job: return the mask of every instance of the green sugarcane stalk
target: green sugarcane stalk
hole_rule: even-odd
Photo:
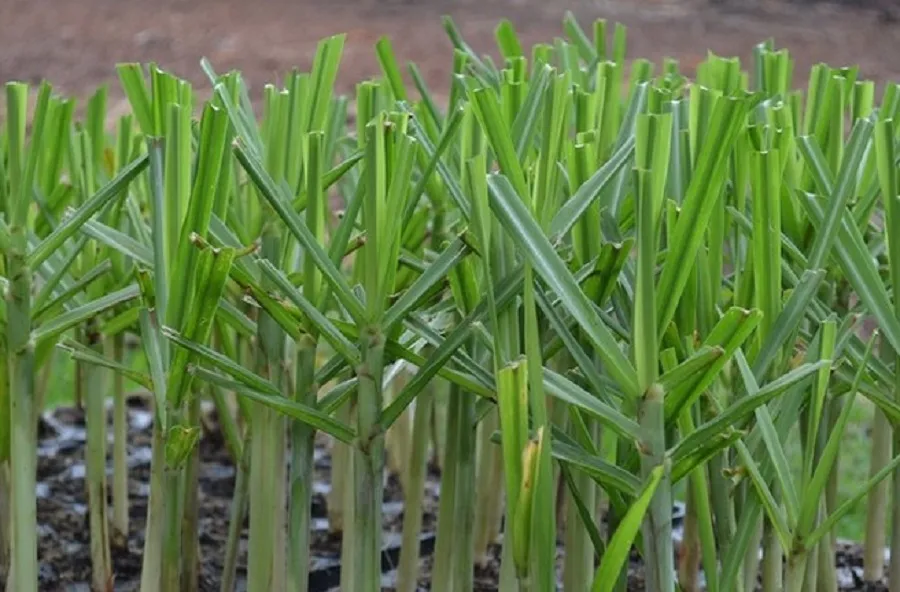
[[[452,555],[454,559],[452,580],[456,590],[473,590],[474,547],[473,542],[475,511],[472,501],[475,497],[476,455],[476,440],[474,430],[474,397],[469,393],[462,392],[457,398],[458,412],[460,416],[458,425],[459,437],[456,460],[459,465],[457,474],[455,524]]]
[[[750,538],[750,542],[744,557],[743,566],[743,583],[745,591],[756,590],[760,564],[760,549],[763,537],[763,520],[760,518],[753,534]],[[745,495],[753,495],[753,493],[745,491]]]
[[[784,571],[783,567],[784,559],[784,554],[779,540],[770,524],[767,521],[764,526],[763,541],[762,576],[763,592],[776,592],[784,589]],[[805,564],[802,571],[805,573]]]
[[[900,556],[900,503],[896,503],[896,497],[891,505],[891,534],[890,541],[891,557]],[[889,561],[888,578],[890,592],[900,592],[900,561]],[[893,456],[900,454],[900,429],[894,428],[893,433]],[[896,470],[892,476],[892,492],[900,492],[900,470]],[[897,382],[894,387],[894,396],[896,401],[900,401],[900,374],[895,374]],[[900,355],[894,359],[900,360]]]
[[[699,574],[698,570],[700,559],[700,543],[699,522],[696,496],[693,488],[688,488],[686,502],[686,512],[684,520],[683,537],[680,548],[678,569],[679,577],[679,585],[683,592],[699,592]]]
[[[310,513],[314,472],[313,463],[315,430],[300,421],[291,424],[292,456],[290,483],[290,493],[288,555],[288,586],[290,590],[301,592],[308,589],[310,540]],[[295,396],[297,401],[311,407],[315,407],[317,392],[315,374],[317,343],[312,335],[305,335],[297,345],[297,360]]]
[[[413,421],[413,430],[410,456],[407,466],[408,473],[406,479],[407,488],[404,503],[404,513],[401,548],[397,576],[397,592],[416,592],[418,583],[421,527],[423,514],[424,487],[427,470],[430,431],[429,426],[433,404],[433,392],[426,390],[416,399]]]
[[[491,439],[493,435],[499,428],[498,412],[494,409],[478,425],[478,474],[476,488],[476,507],[474,545],[474,560],[481,565],[490,560],[488,547],[495,543],[499,534],[503,510],[503,485],[504,481],[502,451]]]
[[[183,473],[183,501],[182,512],[183,516],[182,533],[182,563],[181,592],[193,592],[197,590],[201,558],[199,551],[199,501],[198,497],[200,460],[199,446],[194,446]],[[187,404],[188,408],[188,421],[191,426],[199,425],[200,419],[200,396],[193,396]]]
[[[455,590],[453,579],[453,567],[454,563],[452,553],[457,501],[458,495],[457,489],[459,481],[457,475],[461,465],[458,461],[460,445],[459,441],[462,431],[459,427],[461,419],[457,400],[462,396],[459,386],[451,384],[449,388],[448,407],[446,421],[446,437],[441,478],[441,491],[437,519],[437,531],[432,572],[432,585],[435,592],[450,592]]]
[[[128,458],[128,426],[127,403],[124,390],[124,376],[116,371],[113,378],[113,431],[114,435],[113,446],[113,486],[112,490],[113,506],[113,525],[112,543],[120,548],[127,545],[129,530]],[[118,363],[124,363],[125,355],[125,333],[119,333],[112,338],[113,360]]]
[[[358,590],[375,592],[380,589],[384,452],[384,435],[379,425],[382,403],[382,393],[384,362],[384,337],[379,326],[370,326],[362,332],[360,345],[361,363],[357,371],[359,383],[357,417],[358,445],[354,455],[355,488],[354,533],[358,544],[353,558],[355,565],[354,583]]]
[[[0,571],[4,576],[8,576],[10,572],[10,559],[12,528],[11,499],[12,487],[10,469],[11,405],[9,383],[9,365],[3,362],[0,366]],[[6,334],[1,334],[0,339],[0,358],[8,360],[8,349],[6,345]]]
[[[27,246],[27,230],[22,219],[20,224],[11,225],[7,262],[9,289],[7,296],[7,339],[10,355],[11,438],[12,500],[13,527],[12,538],[12,568],[14,575],[16,592],[37,592],[38,576],[37,549],[37,520],[35,495],[37,462],[37,437],[36,430],[37,412],[34,394],[34,344],[31,339],[31,302],[32,274],[26,262]]]
[[[251,436],[249,428],[245,434],[236,469],[235,486],[230,509],[230,520],[223,562],[222,579],[220,592],[234,592],[237,572],[237,566],[244,520],[246,519],[249,496]]]
[[[160,415],[155,413],[152,431],[152,452],[150,472],[150,488],[145,539],[140,588],[141,592],[154,592],[161,591],[160,583],[163,561],[163,554],[164,518],[166,512],[165,487],[165,444],[163,431],[156,420]]]
[[[165,417],[165,410],[159,408],[159,403],[154,398],[154,414],[150,487],[148,514],[145,530],[145,544],[142,565],[141,592],[161,592],[161,578],[163,569],[166,505],[166,459],[165,454],[166,426],[161,424]],[[149,174],[149,185],[156,202],[162,201],[164,182],[164,139],[159,137],[148,138]],[[156,273],[154,277],[154,288],[158,299],[155,310],[148,311],[155,322],[164,317],[167,298],[166,279],[162,273]],[[154,261],[164,261],[162,237],[154,242]],[[155,207],[152,214],[155,228],[162,228],[161,220],[163,213]],[[162,351],[165,361],[168,357],[168,351],[164,343]],[[154,389],[159,389],[161,385],[154,385]]]
[[[108,529],[106,473],[107,439],[107,429],[105,401],[106,397],[106,370],[95,365],[78,363],[81,368],[80,378],[84,381],[82,389],[87,412],[86,480],[90,518],[90,540],[92,568],[92,585],[96,591],[106,590],[110,584],[112,576],[112,569]],[[87,346],[98,350],[102,342],[93,320],[86,328],[84,336]]]
[[[331,487],[327,498],[329,530],[333,535],[343,532],[345,527],[344,511],[346,502],[347,480],[352,478],[350,461],[352,449],[346,444],[333,439],[331,450],[332,460]],[[346,424],[351,425],[353,420],[349,403],[340,409],[337,415],[338,419]]]
[[[806,550],[801,550],[791,554],[786,563],[786,573],[784,581],[785,585],[783,589],[788,592],[802,592],[807,569],[807,564],[808,554]],[[764,578],[764,586],[767,584]]]
[[[277,586],[284,582],[285,563],[279,559],[278,543],[285,531],[284,493],[285,489],[285,419],[275,411],[260,404],[252,404],[251,423],[255,435],[251,443],[250,529],[248,565],[248,589],[258,590],[281,589]],[[285,341],[285,334],[276,321],[266,311],[261,311],[258,319],[259,347],[256,361],[259,375],[267,377],[283,392],[289,389],[288,380],[283,368]],[[282,253],[280,236],[272,225],[265,225],[262,235],[262,256],[277,261]]]
[[[12,531],[12,521],[10,491],[11,493],[10,472],[10,468],[8,460],[0,463],[0,574],[6,579],[10,572],[10,538]]]
[[[673,591],[675,570],[672,535],[672,507],[671,484],[667,473],[661,481],[653,498],[642,528],[647,584],[649,590]],[[644,440],[640,443],[642,473],[647,480],[651,471],[665,462],[665,436],[663,398],[663,393],[659,385],[651,385],[641,399],[639,415]]]
[[[181,586],[181,577],[183,564],[182,533],[182,526],[184,514],[184,495],[183,491],[184,483],[184,476],[181,470],[167,465],[165,475],[165,524],[164,545],[161,590],[179,590]],[[170,415],[174,421],[173,425],[183,425]]]
[[[884,575],[885,560],[884,555],[890,484],[884,479],[869,492],[866,507],[865,534],[863,544],[863,582],[874,584],[881,581]],[[891,457],[892,441],[890,422],[880,409],[876,409],[874,413],[872,433],[872,442],[869,473],[870,478],[886,466]]]
[[[594,573],[594,549],[586,528],[583,524],[575,502],[567,495],[565,530],[565,550],[563,572],[563,584],[565,592],[578,592],[589,589]],[[581,471],[575,471],[573,478],[587,508],[596,508],[597,489],[593,480],[590,476]],[[600,429],[596,421],[587,420],[586,424],[592,441],[600,442]]]

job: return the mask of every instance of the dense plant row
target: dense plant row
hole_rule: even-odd
[[[122,64],[117,72],[132,109],[108,134],[105,88],[91,98],[78,121],[73,100],[8,83],[0,156],[3,356],[10,361],[0,375],[0,496],[6,506],[1,548],[10,566],[7,590],[37,590],[35,477],[37,421],[54,348],[65,348],[77,362],[77,386],[87,413],[87,464],[93,587],[104,591],[114,572],[109,545],[129,533],[126,412],[121,379],[114,383],[113,479],[107,483],[106,397],[112,373],[144,386],[155,401],[152,474],[141,591],[197,589],[197,490],[201,400],[213,401],[238,472],[221,590],[233,590],[242,523],[249,512],[248,589],[307,590],[314,439],[322,431],[334,441],[330,526],[343,532],[342,589],[380,590],[383,482],[387,464],[401,473],[405,502],[399,589],[415,590],[426,462],[434,451],[441,465],[441,491],[432,590],[471,590],[474,564],[502,539],[501,590],[555,590],[557,537],[564,548],[562,572],[565,590],[625,590],[629,551],[638,546],[648,591],[698,590],[701,568],[707,591],[768,591],[835,590],[834,529],[856,501],[869,496],[867,579],[882,578],[889,475],[900,488],[894,425],[900,420],[900,299],[900,219],[897,166],[900,86],[888,85],[877,105],[874,85],[852,68],[813,67],[806,93],[794,90],[792,58],[768,42],[756,47],[749,75],[736,60],[710,55],[691,82],[670,59],[660,69],[640,58],[626,66],[626,29],[598,20],[589,35],[567,16],[564,39],[524,50],[507,21],[496,29],[502,67],[472,52],[449,19],[444,24],[455,48],[448,104],[439,106],[413,64],[407,84],[386,39],[375,47],[384,76],[356,86],[354,126],[348,99],[333,92],[345,38],[322,40],[309,73],[291,72],[282,86],[265,86],[259,119],[242,76],[203,65],[215,92],[202,104],[189,84],[152,65]],[[860,397],[877,406],[871,478],[848,500],[837,499],[842,436]],[[676,563],[672,531],[672,499],[683,490],[687,505],[685,534]],[[799,429],[802,445],[799,469],[787,458],[786,439]],[[128,334],[140,337],[142,364],[129,361],[123,341]],[[891,514],[891,548],[900,550],[900,507]],[[875,318],[880,331],[871,338],[858,330],[862,317]],[[891,565],[892,590],[900,590],[900,561]]]

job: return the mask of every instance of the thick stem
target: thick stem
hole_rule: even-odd
[[[105,405],[106,393],[106,370],[98,366],[85,364],[81,371],[81,377],[84,381],[83,390],[87,412],[86,475],[89,508],[90,542],[92,569],[92,586],[95,591],[104,592],[111,584],[112,570],[109,541],[107,507],[106,467],[107,445],[107,418]],[[85,335],[88,346],[96,349],[100,343],[99,337],[94,328],[89,327]]]
[[[327,502],[327,508],[330,532],[334,534],[343,532],[345,523],[344,513],[347,487],[347,481],[352,479],[351,458],[352,449],[341,441],[333,440],[331,452],[332,456],[331,488],[328,494]],[[343,406],[338,413],[338,418],[346,424],[352,425],[353,418],[350,404]]]
[[[10,496],[11,490],[9,461],[7,460],[0,463],[0,576],[5,578],[9,575],[10,545],[10,539],[12,527],[11,501]]]
[[[23,227],[10,227],[10,248],[7,261],[10,286],[7,296],[7,342],[9,346],[11,414],[11,461],[13,490],[12,499],[13,525],[12,556],[17,592],[37,592],[38,579],[36,498],[37,440],[36,428],[37,412],[34,394],[34,344],[31,338],[31,273],[26,262],[27,236]]]
[[[675,571],[672,532],[672,503],[671,482],[667,471],[658,486],[642,525],[647,589],[663,592],[673,592],[675,587],[674,576]],[[652,471],[666,461],[663,395],[661,388],[652,384],[643,397],[640,404],[639,416],[643,440],[640,445],[642,474],[646,480]]]
[[[193,592],[197,590],[201,557],[199,551],[199,502],[198,497],[200,457],[199,452],[199,446],[195,446],[184,469],[183,498],[182,550],[182,567],[181,588],[182,592]],[[200,399],[195,396],[189,401],[188,417],[189,425],[194,426],[200,425]]]
[[[0,366],[0,574],[6,579],[10,572],[10,560],[12,528],[11,497],[12,491],[10,459],[11,407],[9,384],[9,362],[2,362]],[[8,361],[7,336],[0,333],[0,359]]]
[[[714,524],[716,537],[721,557],[726,555],[736,529],[736,521],[734,504],[730,492],[731,488],[723,471],[729,464],[726,456],[727,452],[721,452],[713,457],[710,461],[708,471],[710,487],[709,486],[711,504],[715,518]]]
[[[292,449],[288,543],[288,589],[292,591],[304,592],[308,589],[310,533],[310,513],[314,472],[314,443],[315,431],[304,423],[295,420],[291,427]],[[315,370],[316,354],[316,342],[310,337],[306,337],[298,346],[295,396],[297,401],[311,407],[315,407],[316,399]]]
[[[877,583],[883,578],[885,562],[884,551],[886,536],[886,527],[890,482],[886,479],[881,481],[869,492],[866,507],[866,521],[863,556],[863,578],[866,583]],[[872,446],[869,472],[870,478],[885,467],[890,460],[892,445],[890,424],[884,413],[876,408],[873,421]]]
[[[397,592],[416,592],[419,570],[419,551],[423,510],[422,506],[427,465],[430,431],[429,427],[432,410],[433,394],[426,390],[416,399],[413,421],[413,429],[410,456],[407,466],[408,472],[406,480],[407,485],[404,508],[402,539],[397,578]]]
[[[353,525],[355,521],[355,483],[356,473],[355,469],[356,457],[352,448],[346,445],[347,455],[344,465],[345,475],[341,478],[343,498],[335,500],[342,507],[341,514],[345,525]],[[351,590],[356,590],[356,562],[355,558],[358,553],[359,544],[354,536],[342,536],[341,553],[341,575],[340,580],[342,589]],[[357,403],[351,399],[350,404],[346,406],[347,418],[352,421],[356,416],[355,408]]]
[[[818,571],[820,550],[823,545],[819,544],[807,554],[807,559],[804,579],[802,589],[805,592],[818,592],[818,587],[819,569]]]
[[[152,431],[152,449],[150,483],[150,488],[146,526],[140,590],[144,592],[161,592],[160,579],[163,565],[165,498],[165,443],[161,427],[156,419],[160,416],[156,413]]]
[[[248,590],[282,590],[285,582],[285,565],[284,556],[286,525],[285,497],[286,493],[285,421],[277,412],[258,403],[251,406],[251,424],[254,435],[251,444],[250,522],[248,564]],[[285,335],[275,320],[265,313],[261,313],[258,321],[259,347],[257,351],[257,365],[260,376],[268,377],[282,392],[289,391],[284,368]],[[275,237],[267,235],[263,237],[263,254],[280,253],[280,247]]]
[[[757,589],[757,583],[759,578],[760,556],[760,548],[763,536],[763,520],[759,519],[755,530],[745,553],[743,564],[743,583],[745,592],[749,592]]]
[[[113,378],[113,430],[114,434],[113,449],[113,528],[112,543],[118,547],[126,547],[129,533],[128,455],[127,445],[128,429],[127,403],[125,399],[124,384],[124,376],[116,371]],[[120,333],[113,338],[113,359],[120,364],[124,363],[124,334]]]
[[[900,557],[900,505],[895,499],[891,505],[891,536],[890,543],[891,557]],[[888,579],[890,592],[900,592],[900,561],[890,561]],[[892,476],[892,488],[895,498],[900,490],[900,469],[896,469]],[[900,429],[893,429],[893,456],[900,454]],[[894,401],[900,401],[900,375],[896,375],[894,389]],[[900,354],[895,359],[895,364],[900,363]]]
[[[250,492],[248,566],[248,590],[272,590],[274,583],[273,562],[276,521],[275,507],[277,503],[274,493],[277,479],[276,469],[272,452],[277,446],[275,422],[279,419],[275,412],[260,404],[254,404],[251,421],[255,435],[251,441],[251,483]]]
[[[891,538],[890,543],[891,557],[900,557],[900,505],[895,498],[891,506]],[[888,577],[889,587],[889,592],[900,592],[900,561],[890,561]],[[900,454],[900,430],[895,428],[893,436],[893,442],[894,456]],[[900,469],[897,469],[892,476],[892,492],[900,492]]]
[[[489,546],[496,542],[499,535],[503,509],[503,487],[504,483],[502,449],[491,441],[492,434],[499,428],[499,416],[496,410],[492,410],[481,422],[478,429],[478,439],[479,453],[477,487],[477,501],[475,523],[474,550],[476,563],[483,564],[489,560]]]
[[[474,430],[474,397],[468,393],[460,393],[458,402],[460,418],[458,428],[460,432],[457,461],[459,465],[457,476],[455,521],[456,528],[453,539],[454,574],[453,581],[456,590],[473,590],[474,547],[473,542],[475,510],[472,502],[475,498],[475,487],[476,465],[475,459],[476,441]]]
[[[594,573],[594,555],[592,542],[584,525],[576,504],[570,495],[566,495],[565,548],[563,574],[564,592],[579,592],[590,589]],[[586,507],[591,508],[596,507],[596,487],[593,479],[582,471],[573,471],[573,478]],[[588,420],[592,440],[597,442],[599,429],[596,422]]]
[[[249,493],[249,468],[251,444],[249,430],[244,440],[240,459],[236,468],[235,486],[230,509],[230,521],[223,563],[221,592],[234,592],[239,551],[242,531],[247,512]]]
[[[167,592],[178,590],[181,584],[182,550],[183,490],[183,471],[167,468],[165,478],[165,528],[164,559],[162,567],[162,590]]]
[[[412,428],[411,424],[413,419],[411,411],[407,408],[396,420],[385,434],[386,462],[386,468],[389,474],[398,475],[402,494],[405,498],[409,491],[407,462],[412,440]],[[392,400],[395,389],[396,380],[390,382],[386,395]]]
[[[457,475],[460,466],[457,460],[459,456],[460,417],[457,401],[461,394],[457,385],[451,385],[448,404],[446,438],[444,446],[445,452],[441,477],[441,492],[437,520],[437,534],[432,571],[432,586],[434,592],[449,592],[457,589],[453,580],[453,559],[452,555],[458,480]]]
[[[817,570],[817,576],[815,592],[838,592],[838,587],[835,558],[835,547],[823,539],[818,545]]]
[[[802,592],[804,581],[806,574],[808,553],[804,551],[799,551],[792,555],[787,561],[786,566],[785,587],[782,589],[786,592]],[[770,589],[764,587],[765,591]],[[776,590],[772,587],[771,590]]]
[[[762,562],[763,582],[763,592],[778,592],[783,590],[783,578],[784,574],[783,563],[783,551],[780,542],[773,529],[768,524],[764,527],[763,544],[763,558]]]
[[[355,481],[355,497],[354,536],[357,540],[355,563],[355,590],[375,592],[380,591],[383,485],[384,461],[384,435],[379,424],[382,405],[382,384],[384,365],[384,338],[379,327],[371,326],[363,331],[361,347],[361,364],[358,370],[359,385],[358,392],[358,445],[354,458]]]
[[[680,587],[683,592],[700,592],[699,584],[700,542],[699,522],[697,510],[697,501],[693,487],[688,487],[686,503],[686,513],[684,521],[683,536],[680,549],[678,570]]]

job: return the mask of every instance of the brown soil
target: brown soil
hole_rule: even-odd
[[[799,84],[812,64],[822,61],[835,65],[860,64],[865,76],[881,81],[900,78],[900,63],[893,58],[900,39],[900,27],[884,17],[885,9],[897,5],[899,0],[843,0],[848,6],[800,0],[368,0],[76,0],[3,0],[0,4],[0,80],[50,81],[62,92],[83,97],[101,83],[110,83],[114,97],[119,97],[113,64],[123,61],[156,62],[204,87],[206,82],[199,67],[200,57],[207,56],[219,71],[238,67],[255,86],[274,80],[293,67],[308,67],[318,39],[338,32],[348,33],[340,80],[341,90],[352,91],[354,83],[378,72],[372,46],[381,35],[391,36],[400,60],[414,60],[437,92],[446,89],[451,59],[439,16],[452,15],[475,50],[493,52],[493,30],[500,18],[510,18],[526,44],[550,40],[561,34],[561,17],[570,9],[586,24],[599,17],[629,25],[629,55],[660,61],[664,56],[678,57],[689,74],[709,51],[748,58],[753,45],[769,37],[793,52]],[[124,110],[126,105],[113,102],[114,109]]]

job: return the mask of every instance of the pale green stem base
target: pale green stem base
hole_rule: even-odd
[[[644,562],[647,567],[645,575],[648,590],[658,590],[662,592],[673,592],[675,587],[675,576],[674,553],[672,535],[672,502],[671,483],[668,473],[661,479],[644,520],[641,529],[644,545]],[[641,471],[646,479],[654,469],[664,462],[665,448],[665,438],[663,396],[661,388],[654,385],[647,390],[640,404],[641,431],[643,440],[641,444]]]
[[[145,541],[140,588],[141,592],[162,592],[160,577],[162,572],[164,542],[165,486],[165,444],[158,422],[154,420],[153,431],[149,502],[145,536]]]
[[[127,403],[125,399],[124,384],[124,378],[121,373],[115,372],[113,379],[113,431],[114,435],[113,448],[113,519],[112,524],[113,528],[111,540],[112,544],[121,548],[127,545],[129,530],[128,457],[127,443],[128,429]],[[124,339],[123,335],[117,335],[113,341],[113,357],[116,362],[124,364]]]
[[[565,551],[563,573],[564,592],[581,592],[590,589],[594,573],[594,549],[576,504],[566,489]],[[575,471],[573,478],[587,508],[592,508],[596,506],[596,495],[597,489],[592,478],[581,471]],[[596,433],[596,424],[592,429]]]
[[[807,569],[807,552],[800,552],[789,558],[786,565],[785,589],[784,587],[785,592],[802,592]],[[766,584],[764,579],[764,591],[771,588],[765,588]]]
[[[304,592],[308,589],[310,532],[310,512],[312,495],[314,446],[315,431],[302,422],[294,422],[291,426],[292,454],[290,485],[290,500],[288,528],[288,547],[287,578],[288,590],[295,592]],[[314,382],[316,350],[314,344],[307,344],[298,351],[297,382],[296,394],[298,401],[307,405],[314,406],[316,397]]]
[[[180,471],[167,469],[165,480],[166,497],[165,504],[165,528],[164,559],[162,569],[162,589],[166,592],[179,590],[181,583],[181,575],[183,559],[182,539],[183,495],[184,472]]]
[[[331,488],[328,494],[328,509],[329,531],[334,534],[340,533],[344,531],[346,521],[344,515],[346,503],[347,482],[352,479],[351,456],[351,447],[337,440],[333,440],[331,451],[332,458]],[[339,412],[337,417],[347,425],[354,425],[351,407],[348,403]]]
[[[891,558],[900,557],[900,503],[896,502],[896,496],[891,506],[891,540],[890,544]],[[889,564],[888,580],[889,584],[889,592],[900,592],[900,561],[891,561]],[[894,492],[900,492],[900,470],[896,470],[892,476],[893,481],[892,486]],[[894,443],[894,455],[900,453],[900,439],[898,439],[899,434],[895,430]]]
[[[863,547],[863,580],[868,583],[874,583],[883,579],[885,563],[884,554],[890,485],[889,479],[883,479],[869,492],[866,505],[866,523]],[[892,445],[890,424],[884,413],[877,409],[874,411],[871,458],[869,472],[870,477],[882,469],[890,461]]]
[[[783,562],[784,557],[782,548],[780,542],[774,532],[767,525],[764,530],[763,541],[763,559],[762,563],[763,581],[763,592],[779,592],[783,590],[784,577]]]
[[[27,345],[24,352],[15,352],[14,368],[11,374],[12,414],[11,458],[13,491],[12,498],[12,512],[15,517],[13,521],[12,554],[16,583],[15,592],[37,592],[38,575],[36,527],[37,523],[35,494],[37,461],[36,414],[32,392],[33,379],[32,368],[32,351]]]
[[[277,496],[272,492],[276,492],[277,476],[274,454],[277,444],[276,412],[272,411],[260,404],[254,404],[251,422],[254,435],[251,442],[251,483],[250,492],[248,564],[248,590],[272,590],[275,583],[273,558],[275,541]]]
[[[184,471],[183,496],[182,553],[183,554],[182,565],[181,592],[195,592],[198,586],[200,565],[201,559],[199,545],[199,503],[198,496],[200,459],[199,454],[199,446],[195,446],[188,460]],[[189,404],[189,425],[198,427],[200,420],[200,401],[196,396]]]
[[[817,571],[816,592],[838,592],[838,586],[835,559],[835,547],[823,540],[818,546]]]
[[[422,520],[425,477],[427,470],[428,446],[430,431],[429,426],[432,410],[433,394],[426,390],[416,399],[414,412],[412,440],[409,460],[407,464],[408,471],[404,509],[402,539],[397,578],[397,592],[416,592],[417,582],[419,570],[419,552]]]
[[[247,512],[249,493],[249,468],[251,444],[249,436],[244,438],[242,457],[237,466],[234,492],[231,503],[229,528],[224,557],[220,592],[234,592],[238,558],[242,531]]]
[[[693,487],[688,487],[687,491],[686,510],[678,567],[679,579],[679,586],[683,592],[699,592],[700,537],[697,511],[696,498]]]
[[[6,578],[9,573],[10,561],[10,539],[12,528],[11,499],[10,466],[8,461],[0,462],[0,575]]]
[[[488,554],[489,546],[495,542],[499,536],[503,511],[503,492],[504,482],[502,448],[491,441],[492,434],[499,428],[499,416],[496,410],[492,410],[482,421],[478,428],[478,444],[479,448],[478,475],[476,487],[477,504],[476,508],[474,546],[474,558],[477,564],[484,564],[489,558]]]
[[[756,590],[759,572],[760,560],[759,553],[763,535],[763,528],[762,521],[760,518],[756,529],[750,540],[744,559],[743,566],[743,583],[745,591],[751,591]]]
[[[96,592],[105,592],[111,584],[112,570],[108,529],[106,475],[107,432],[104,379],[106,371],[98,366],[82,367],[81,376],[85,381],[84,393],[87,413],[87,440],[85,461],[90,522],[90,542],[92,569],[92,586]]]
[[[441,492],[437,520],[437,531],[432,570],[432,592],[452,592],[457,589],[453,580],[453,559],[452,552],[456,518],[455,514],[459,465],[457,461],[459,454],[460,419],[456,402],[460,395],[458,387],[451,386],[450,392],[445,445],[444,469],[441,476]]]

